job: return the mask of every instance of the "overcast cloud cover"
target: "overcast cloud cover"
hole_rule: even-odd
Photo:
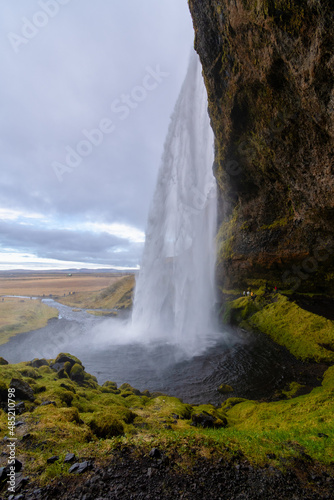
[[[0,129],[1,158],[0,197],[0,269],[110,266],[135,267],[139,264],[143,245],[147,214],[154,187],[170,116],[185,75],[193,39],[192,24],[186,0],[14,0],[3,0],[0,5],[1,108]]]

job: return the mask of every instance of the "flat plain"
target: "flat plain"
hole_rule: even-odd
[[[122,307],[126,307],[130,302],[134,280],[134,276],[125,276],[121,274],[103,273],[90,274],[82,273],[15,273],[6,272],[0,274],[0,345],[6,343],[12,336],[44,327],[50,319],[58,317],[58,310],[41,302],[42,297],[51,297],[73,307],[88,307],[95,309],[102,307],[109,308],[117,307],[119,300]],[[39,297],[35,300],[30,300],[29,297]]]
[[[61,295],[67,295],[73,292],[90,292],[97,291],[110,286],[120,279],[121,275],[105,273],[89,274],[81,273],[69,275],[66,273],[57,274],[55,273],[45,274],[34,273],[28,274],[9,273],[0,277],[0,295],[38,296]]]

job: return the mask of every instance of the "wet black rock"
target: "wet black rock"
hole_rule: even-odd
[[[24,402],[22,401],[15,405],[15,414],[18,415],[22,414],[22,413],[26,412],[26,407]]]
[[[16,389],[15,390],[15,396],[17,399],[21,399],[28,400],[32,402],[35,400],[33,390],[30,385],[26,382],[22,380],[14,378],[13,377],[10,383],[10,388]]]
[[[224,427],[227,425],[227,421],[225,418],[221,419],[218,419],[208,413],[204,412],[199,413],[201,414],[193,414],[192,417],[192,426],[207,428],[211,428]]]
[[[68,472],[71,473],[77,474],[81,474],[86,471],[90,468],[90,463],[87,461],[83,461],[85,462],[77,463],[73,464],[70,468]]]
[[[59,460],[59,456],[55,456],[57,455],[53,456],[47,459],[47,463],[50,464],[52,464]]]
[[[31,366],[35,368],[38,368],[42,366],[48,366],[49,364],[46,359],[37,359],[37,358],[31,361]]]
[[[154,449],[151,449],[149,453],[149,457],[156,459],[161,459],[162,455],[161,451],[157,448],[152,448]]]
[[[75,459],[76,458],[74,453],[67,453],[66,457],[65,455],[64,463],[70,463],[74,461]]]

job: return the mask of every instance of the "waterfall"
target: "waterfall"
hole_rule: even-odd
[[[212,337],[214,331],[212,310],[215,302],[214,269],[215,265],[216,201],[216,182],[212,172],[213,158],[213,136],[207,111],[207,96],[201,72],[201,64],[195,51],[191,57],[187,74],[173,112],[165,144],[154,196],[149,213],[146,234],[146,239],[140,271],[136,281],[132,324],[149,343],[162,341],[180,347],[183,353],[190,356],[203,351]]]

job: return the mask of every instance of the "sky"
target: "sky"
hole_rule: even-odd
[[[2,73],[0,89],[0,269],[123,268],[139,266],[145,238],[146,219],[155,184],[171,114],[185,76],[194,36],[187,0],[36,0],[3,0],[0,5],[0,56]]]

